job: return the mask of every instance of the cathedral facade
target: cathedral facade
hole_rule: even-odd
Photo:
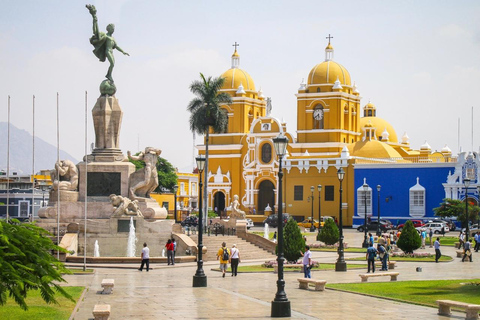
[[[240,68],[240,56],[236,49],[232,56],[232,66],[220,76],[226,79],[222,91],[231,95],[233,103],[222,107],[228,115],[228,127],[224,133],[210,134],[207,206],[220,211],[228,208],[235,194],[239,196],[242,208],[247,214],[266,215],[276,211],[279,201],[283,202],[284,210],[298,220],[311,216],[317,220],[319,215],[337,218],[342,210],[344,225],[355,225],[359,218],[377,213],[372,202],[373,191],[377,184],[371,186],[369,193],[359,193],[359,188],[363,186],[365,179],[371,180],[392,175],[391,170],[417,167],[424,168],[437,164],[444,169],[435,172],[437,190],[432,201],[445,197],[442,185],[448,171],[454,168],[452,153],[446,146],[441,152],[433,152],[427,142],[418,150],[411,149],[407,133],[399,139],[393,127],[385,120],[378,117],[376,107],[370,102],[362,107],[360,94],[347,69],[334,60],[334,49],[330,42],[325,49],[325,60],[313,66],[308,75],[307,81],[302,82],[296,94],[297,102],[297,130],[295,135],[288,131],[287,124],[272,116],[270,99],[265,97],[261,89],[257,89],[251,76]],[[282,166],[284,170],[283,187],[283,199],[278,199],[278,159],[274,150],[272,139],[281,133],[288,137],[289,142]],[[336,173],[341,167],[346,173],[342,186],[343,191],[342,204],[338,203],[340,183]],[[383,179],[384,187],[394,189],[395,179]],[[205,145],[198,145],[199,154],[205,154]],[[395,216],[409,218],[407,211],[402,215],[395,211]],[[395,171],[399,179],[406,176],[399,171]],[[415,179],[411,177],[409,184],[416,185]],[[365,207],[365,200],[369,206],[368,210],[360,209]]]

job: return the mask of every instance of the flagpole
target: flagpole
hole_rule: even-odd
[[[10,175],[9,177],[10,171],[10,164],[9,166],[10,158],[10,96],[8,96],[8,102],[7,115],[8,119],[7,132],[7,194],[6,215],[6,221],[8,224],[9,220],[9,205],[10,185],[9,183],[10,179]]]
[[[84,159],[85,165],[85,194],[84,217],[85,215],[84,222],[84,262],[83,271],[86,271],[86,262],[87,242],[87,231],[86,233],[87,227],[87,201],[88,197],[87,190],[87,174],[88,170],[87,143],[87,102],[88,94],[86,90],[85,93],[85,161]]]
[[[30,222],[33,222],[34,218],[34,213],[35,213],[34,209],[35,203],[35,95],[33,95],[32,108],[32,160],[32,209],[31,213]]]
[[[59,189],[60,183],[60,174],[59,170],[60,160],[59,152],[60,148],[59,135],[59,94],[57,91],[57,180],[58,178],[57,187],[57,245],[60,245],[60,187]],[[57,258],[59,261],[60,257],[59,252],[57,249]]]

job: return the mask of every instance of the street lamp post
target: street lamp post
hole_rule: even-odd
[[[311,196],[309,197],[311,200],[311,214],[312,224],[311,222],[310,232],[314,232],[315,231],[314,220],[314,211],[313,213],[314,207],[314,186],[311,186],[310,191],[311,189]]]
[[[282,179],[283,175],[282,168],[282,161],[284,154],[285,156],[288,142],[288,138],[283,135],[281,132],[277,137],[272,139],[276,153],[279,159],[278,186],[278,216],[277,221],[278,237],[277,258],[278,270],[277,291],[274,299],[271,305],[271,317],[291,317],[291,306],[284,289],[285,285],[283,269],[284,257],[284,239],[283,235],[282,190]]]
[[[378,216],[377,221],[377,236],[381,236],[381,231],[380,214],[380,197],[381,185],[377,185],[377,194],[378,198],[377,203],[377,211]]]
[[[480,211],[477,216],[477,228],[479,228],[480,226]],[[480,185],[478,185],[477,188],[479,195],[480,198]]]
[[[202,205],[202,173],[204,169],[206,159],[202,156],[198,156],[196,159],[197,166],[199,173],[199,215],[198,224],[200,232],[198,232],[197,264],[197,268],[196,273],[193,277],[193,287],[207,287],[207,278],[203,270],[203,266],[202,253],[203,246],[202,242],[203,234],[202,230],[203,228]]]
[[[368,248],[367,227],[367,193],[369,189],[369,185],[365,182],[363,185],[364,195],[364,200],[365,204],[364,209],[364,241],[362,245],[363,248]]]
[[[466,209],[465,207],[466,213],[466,241],[464,242],[467,242],[469,238],[469,224],[468,205],[468,189],[471,181],[469,178],[465,178],[463,181],[465,186],[465,201]]]
[[[319,207],[319,222],[318,231],[320,231],[321,227],[321,195],[322,185],[318,185],[317,188],[317,189],[319,193],[319,201],[318,199],[319,205],[318,205]]]
[[[174,195],[174,217],[175,223],[178,223],[177,218],[177,195],[178,185],[174,185],[173,187]]]
[[[345,173],[342,167],[337,171],[337,175],[340,183],[339,196],[339,222],[340,230],[339,228],[340,234],[338,252],[338,259],[335,265],[335,271],[347,271],[347,267],[346,263],[344,259],[344,251],[343,238],[344,240],[343,231],[343,225],[342,202],[342,192],[343,194],[342,184],[345,174]]]

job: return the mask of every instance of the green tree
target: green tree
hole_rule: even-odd
[[[54,250],[59,250],[65,253],[65,250],[55,245],[51,240],[47,231],[31,223],[20,223],[17,219],[13,219],[8,222],[4,220],[0,221],[0,305],[4,305],[7,301],[7,297],[11,297],[22,309],[27,310],[28,307],[25,300],[30,290],[40,290],[41,297],[47,303],[56,303],[55,294],[58,293],[73,301],[72,297],[58,284],[66,281],[61,277],[61,273],[71,273],[50,252]]]
[[[397,246],[406,253],[413,253],[413,251],[421,247],[421,239],[419,234],[413,225],[412,221],[408,220],[404,225],[400,237],[397,242]]]
[[[440,206],[433,209],[435,215],[444,218],[456,217],[464,226],[467,219],[466,218],[466,208],[465,201],[455,199],[445,198]],[[468,200],[468,212],[469,220],[472,224],[477,221],[479,212],[480,212],[480,207],[476,205],[472,202]]]
[[[164,158],[158,157],[157,163],[156,165],[158,177],[159,185],[154,191],[158,193],[164,189],[173,190],[173,186],[177,184],[178,177],[176,173],[175,169],[171,163]],[[129,161],[135,165],[136,170],[141,169],[145,167],[145,163],[143,161],[130,159]],[[141,154],[138,151],[135,155]]]
[[[339,241],[339,230],[333,219],[327,219],[323,227],[317,235],[317,240],[321,241],[328,245],[333,245]]]
[[[211,127],[215,133],[225,132],[228,124],[228,116],[223,108],[222,110],[221,105],[229,105],[233,102],[231,96],[225,92],[219,92],[223,86],[225,78],[215,78],[209,77],[207,78],[200,72],[201,81],[193,81],[190,86],[190,90],[196,97],[189,102],[187,109],[191,114],[189,122],[191,131],[200,134],[205,135],[205,163],[204,172],[208,174],[208,159],[209,133]],[[204,183],[204,195],[207,195],[207,183]],[[207,212],[207,200],[204,203],[204,212]]]
[[[284,228],[284,256],[287,261],[292,262],[296,262],[301,256],[301,252],[305,252],[305,242],[303,238],[299,227],[297,223],[293,219],[289,219],[286,224]]]

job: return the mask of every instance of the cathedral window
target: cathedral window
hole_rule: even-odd
[[[272,148],[270,144],[269,143],[265,143],[262,147],[261,154],[261,158],[263,163],[270,163],[272,158]]]
[[[228,131],[228,123],[229,125],[228,121],[229,123],[228,116],[228,111],[225,109],[223,108],[221,109],[224,114],[225,114],[226,120],[226,124],[225,128],[222,133],[227,133]]]
[[[334,196],[335,192],[334,191],[334,186],[325,186],[325,191],[324,195],[325,199],[323,200],[328,201],[334,201]]]
[[[418,218],[424,217],[426,213],[425,198],[425,188],[419,184],[419,178],[417,178],[417,184],[410,188],[409,193],[409,213],[411,217],[420,217]]]
[[[321,92],[321,89],[319,88],[317,88],[317,92]]]
[[[297,201],[303,201],[303,186],[294,186],[294,200]]]
[[[372,215],[372,189],[370,188],[366,192],[363,187],[364,186],[360,186],[357,190],[357,215],[361,217],[365,217],[366,214],[368,216],[367,217]]]

